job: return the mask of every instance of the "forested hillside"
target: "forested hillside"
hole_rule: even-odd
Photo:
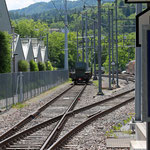
[[[54,8],[55,10],[56,8],[63,11],[64,9],[64,5],[63,0],[54,0],[47,3],[48,2],[41,2],[33,4],[28,7],[22,9],[16,10],[14,10],[10,11],[11,16],[15,18],[16,20],[16,17],[27,16],[32,16],[43,13],[43,14],[48,13],[50,14],[53,15],[55,14]],[[84,4],[87,4],[91,6],[95,5],[97,4],[97,0],[86,0],[86,3],[83,3],[83,1],[82,0],[70,1],[68,0],[67,5],[69,10],[76,9],[80,9],[82,8]],[[50,10],[50,13],[49,12]]]
[[[19,34],[22,37],[35,37],[39,38],[43,37],[46,45],[46,35],[51,28],[55,28],[62,29],[64,28],[64,17],[63,8],[58,11],[57,9],[53,9],[49,11],[31,15],[24,15],[20,16],[12,21],[13,26],[15,26],[15,32]],[[125,65],[129,62],[127,61],[134,59],[134,55],[135,51],[134,47],[135,41],[135,5],[131,4],[129,5],[124,3],[124,0],[118,0],[118,39],[119,39],[118,43],[120,71],[121,70],[125,69]],[[81,37],[82,29],[82,25],[81,9],[72,7],[74,9],[69,9],[68,12],[69,32],[68,36],[69,44],[69,66],[71,70],[73,68],[77,57],[77,53],[76,32],[78,29],[79,33],[79,37]],[[59,68],[63,68],[64,64],[64,32],[54,32],[49,35],[49,41],[48,45],[49,53],[49,58],[53,66]],[[114,9],[114,3],[106,3],[102,5],[102,49],[103,47],[102,56],[102,64],[107,70],[108,60],[108,8]],[[86,11],[89,19],[88,22],[88,36],[93,35],[93,23],[93,19],[97,20],[97,7],[90,8],[86,5],[85,9],[82,13],[84,16]],[[113,36],[114,44],[114,52],[115,50],[115,13],[115,9],[113,15],[114,32]],[[90,64],[93,57],[89,48],[89,52]],[[83,46],[82,45],[82,38],[79,38],[79,47]],[[81,61],[82,53],[82,49],[79,50],[80,59]],[[91,38],[89,38],[89,47],[91,47]],[[98,32],[96,28],[96,36]],[[96,46],[97,44],[97,36],[96,38]],[[98,24],[95,25],[98,27]],[[12,14],[11,17],[13,19]],[[92,2],[91,0],[88,1]],[[93,47],[93,42],[92,45]]]

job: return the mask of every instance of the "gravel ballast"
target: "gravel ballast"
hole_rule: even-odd
[[[130,113],[134,114],[134,102],[131,103],[115,111],[106,117],[105,118],[101,118],[95,121],[91,124],[89,125],[80,132],[69,141],[68,145],[68,149],[69,149],[69,145],[73,145],[72,146],[71,150],[106,150],[106,131],[110,130],[115,123],[117,122],[121,122],[129,117]],[[39,95],[39,96],[25,102],[25,107],[20,109],[12,108],[6,112],[0,115],[0,122],[1,120],[0,129],[0,135],[1,135],[8,130],[13,126],[19,122],[25,117],[37,110],[40,106],[44,105],[48,100],[48,96],[51,98],[55,97],[56,95],[69,86],[70,86],[70,83],[66,83],[54,89],[46,92],[43,94]],[[97,95],[98,90],[96,86],[92,84],[89,84],[80,99],[75,108],[76,109],[93,103],[101,100],[107,97],[110,97],[110,95],[114,95],[120,93],[120,91],[128,90],[128,88],[134,87],[134,83],[130,82],[130,84],[125,83],[127,81],[119,80],[120,86],[122,88],[112,90],[108,90],[104,89],[103,91],[105,96],[101,96]],[[103,83],[107,85],[108,84],[108,80],[107,78],[103,78]]]

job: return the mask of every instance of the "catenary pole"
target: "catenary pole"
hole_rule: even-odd
[[[87,13],[87,12],[86,10],[85,17],[86,15],[85,20],[85,36],[86,50],[86,69],[87,71],[89,67],[89,63],[87,62],[89,62],[88,57],[88,33],[87,35],[88,26]]]
[[[48,36],[49,34],[47,32],[47,45],[46,49],[47,53],[47,60],[48,58],[47,62],[49,60],[49,56],[48,47]]]
[[[114,76],[114,34],[113,27],[114,29],[113,22],[114,21],[113,14],[113,9],[111,9],[111,13],[112,17],[111,20],[112,18],[111,22],[112,20],[112,30],[111,35],[112,33],[111,37],[112,36],[111,38],[112,42],[112,83],[114,84],[115,83]]]
[[[65,8],[65,60],[64,64],[66,64],[64,66],[65,70],[68,70],[68,24],[67,11],[67,0],[64,0]]]
[[[91,68],[93,74],[93,38],[91,36]]]
[[[136,70],[135,79],[136,77],[135,86],[135,120],[137,121],[141,121],[141,70],[142,72],[141,67],[141,47],[136,47],[135,58],[136,56]],[[136,14],[140,14],[138,13],[142,12],[142,4],[136,4]]]
[[[98,95],[103,95],[102,88],[102,79],[101,64],[101,0],[98,0],[98,65],[99,69],[98,73],[99,79],[99,85],[98,83],[99,86],[98,91]]]
[[[111,48],[110,35],[110,8],[108,11],[108,27],[109,33],[108,31],[109,36],[108,36],[109,50],[109,89],[113,89],[111,87]]]
[[[84,15],[82,13],[82,60],[84,63]],[[84,5],[83,7],[83,12],[84,10]]]
[[[116,80],[117,88],[121,87],[119,85],[118,69],[119,68],[118,63],[118,15],[117,4],[117,0],[115,2],[115,19],[116,25],[115,23],[116,27]]]
[[[93,80],[97,80],[96,69],[96,42],[95,39],[96,41],[95,36],[96,23],[94,18],[93,29],[94,41],[93,45],[94,43],[94,75]]]
[[[79,60],[79,54],[78,49],[79,51],[78,40],[78,29],[77,31],[77,63]]]

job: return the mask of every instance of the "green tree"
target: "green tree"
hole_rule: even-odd
[[[37,63],[33,60],[31,60],[30,63],[30,71],[39,71]]]
[[[53,71],[53,67],[50,61],[47,61],[46,64],[46,70]]]
[[[39,62],[38,61],[38,65],[39,71],[46,71],[46,67],[45,63]]]
[[[35,37],[33,38],[38,37],[45,36],[48,31],[48,27],[47,23],[41,22],[39,20],[37,21],[32,20],[34,19],[27,20],[29,19],[22,19],[17,22],[12,21],[12,23],[15,28],[15,32],[19,34],[22,38],[29,37]]]
[[[11,38],[9,34],[5,32],[1,32],[0,30],[0,73],[6,73],[11,72],[11,47],[10,42],[11,44]]]
[[[118,59],[119,69],[120,71],[125,70],[125,67],[128,62],[135,59],[135,51],[134,44],[135,44],[133,39],[135,38],[135,33],[131,33],[126,36],[128,37],[125,41],[125,39],[123,40],[119,40],[118,45]],[[103,67],[104,65],[106,71],[108,71],[109,61],[109,59],[108,54],[106,60],[103,64]],[[124,36],[120,35],[119,34],[118,39],[123,39],[123,37]]]
[[[29,63],[28,62],[24,60],[20,60],[18,63],[18,71],[23,72],[27,72],[29,68]]]
[[[52,66],[59,68],[63,68],[64,66],[64,49],[63,51],[64,47],[64,34],[62,33],[54,32],[51,34],[49,34],[49,38],[48,42],[49,41],[48,45],[49,53],[49,59],[51,60]]]

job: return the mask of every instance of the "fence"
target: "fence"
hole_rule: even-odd
[[[14,104],[21,102],[36,96],[68,80],[68,71],[62,70],[58,70],[60,71],[55,71],[27,72],[21,73],[23,72],[17,73],[12,73],[4,74],[0,74],[0,110],[3,109],[5,109],[4,110],[9,108]]]

